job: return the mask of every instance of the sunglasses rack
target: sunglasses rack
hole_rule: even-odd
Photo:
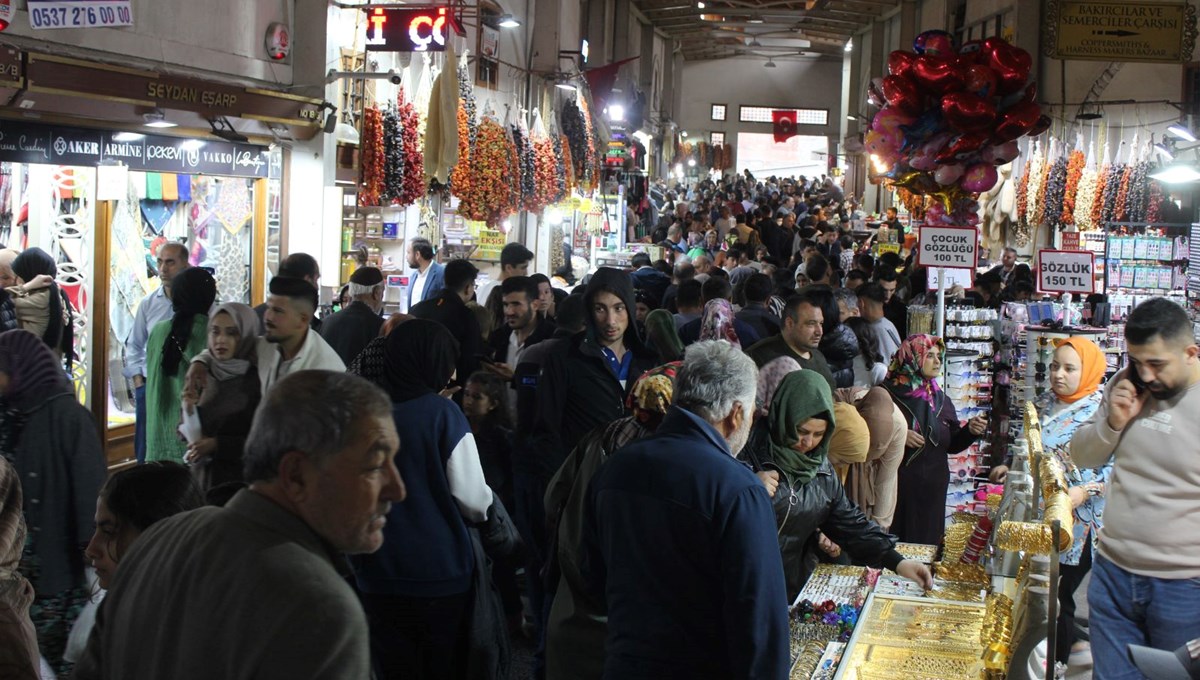
[[[994,373],[996,342],[999,331],[998,315],[996,310],[955,307],[946,309],[945,339],[948,350],[944,366],[943,387],[954,406],[959,420],[966,421],[981,415],[990,418],[989,430],[995,426],[991,417],[995,386]],[[954,514],[961,512],[980,514],[986,512],[986,494],[980,491],[980,486],[986,484],[991,466],[990,443],[987,434],[964,451],[949,457],[950,478],[945,510],[947,525],[952,524]]]

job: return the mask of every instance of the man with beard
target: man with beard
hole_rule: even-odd
[[[733,456],[747,442],[753,413],[758,373],[751,359],[724,341],[705,341],[689,347],[675,382],[673,405],[654,434],[615,452],[592,480],[585,507],[581,569],[594,597],[607,604],[608,626],[604,678],[749,678],[781,680],[789,675],[787,600],[771,502],[764,484]]]
[[[1127,646],[1133,643],[1171,651],[1200,636],[1200,550],[1200,437],[1200,351],[1191,322],[1183,308],[1166,298],[1154,298],[1138,304],[1128,316],[1125,331],[1129,364],[1109,381],[1097,413],[1074,436],[1069,450],[1073,464],[1082,468],[1099,467],[1115,455],[1114,469],[1106,491],[1107,501],[1088,591],[1091,649],[1098,678],[1130,678],[1142,676],[1128,659]]]
[[[317,289],[305,280],[286,277],[275,277],[270,283],[264,318],[266,334],[256,339],[257,367],[263,394],[267,393],[274,384],[289,374],[303,370],[316,369],[334,371],[345,371],[345,365],[337,353],[310,325],[318,303]],[[185,384],[185,392],[193,391],[197,397],[202,392],[208,376],[208,365],[212,360],[211,353],[206,349],[194,358],[188,372]]]
[[[431,242],[427,239],[420,237],[412,239],[408,254],[407,265],[414,270],[411,276],[408,291],[408,308],[411,309],[416,304],[426,300],[438,297],[443,288],[444,274],[444,266],[434,261],[434,252]]]
[[[789,298],[784,308],[781,333],[752,345],[746,352],[759,368],[781,356],[788,356],[796,360],[803,368],[815,371],[825,377],[831,388],[836,390],[836,383],[828,363],[819,348],[823,334],[823,310],[819,302],[811,296],[801,293]]]
[[[515,387],[512,383],[515,369],[521,361],[522,356],[528,348],[552,336],[555,329],[553,324],[537,316],[534,306],[539,297],[538,285],[530,277],[518,276],[505,279],[501,286],[505,322],[490,334],[489,339],[492,361],[483,363],[484,368],[508,382],[510,395],[509,404],[511,421],[515,423],[517,402]]]

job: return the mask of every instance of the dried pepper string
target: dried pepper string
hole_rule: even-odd
[[[1065,225],[1075,224],[1075,211],[1076,199],[1086,160],[1085,154],[1080,150],[1073,150],[1068,159],[1060,220],[1060,224]]]
[[[364,112],[364,119],[361,149],[362,157],[362,186],[359,196],[359,204],[365,206],[379,206],[384,188],[385,162],[385,142],[382,115],[378,108],[368,107]]]

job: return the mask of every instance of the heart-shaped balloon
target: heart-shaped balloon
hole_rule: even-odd
[[[1041,114],[1039,105],[1032,102],[1017,105],[1000,115],[992,137],[997,144],[1014,140],[1028,133],[1038,121]]]
[[[889,75],[883,79],[882,90],[888,104],[902,112],[911,114],[918,112],[921,108],[921,95],[913,81],[902,77]]]
[[[956,62],[961,66],[968,66],[981,63],[981,59],[986,64],[987,55],[983,53],[983,41],[979,40],[973,40],[965,43],[957,50]]]
[[[911,68],[918,56],[911,52],[900,50],[895,50],[890,53],[888,59],[888,70],[890,75],[894,75],[902,77],[907,77]]]
[[[1010,141],[1003,144],[986,148],[981,156],[983,160],[997,166],[1005,165],[1015,159],[1019,154],[1019,149],[1016,141]]]
[[[920,33],[914,40],[914,51],[918,54],[925,54],[951,56],[954,52],[954,42],[951,34],[942,30],[931,30]]]
[[[881,107],[885,106],[887,102],[882,90],[883,78],[877,77],[871,80],[868,86],[868,91],[867,98],[869,103],[874,106]]]
[[[955,184],[962,176],[966,170],[962,164],[946,164],[938,167],[934,172],[934,178],[937,183],[943,186],[947,186]]]
[[[1026,85],[1032,65],[1032,57],[1028,52],[1020,48],[1005,43],[998,45],[991,51],[988,64],[997,77],[997,94],[1003,96],[1019,91]]]
[[[975,132],[967,132],[954,137],[948,144],[937,156],[937,162],[942,163],[964,162],[981,149],[989,141],[989,134],[985,130]]]
[[[996,93],[997,80],[993,71],[986,65],[972,64],[961,68],[964,75],[964,90],[982,97],[990,97]]]
[[[963,74],[954,61],[936,56],[922,55],[915,61],[910,72],[913,79],[922,90],[938,95],[963,89]]]
[[[998,179],[998,173],[994,165],[987,163],[977,163],[967,168],[960,180],[959,185],[966,191],[973,193],[980,193],[988,191],[994,187]]]
[[[1008,110],[1021,103],[1031,102],[1035,101],[1037,94],[1037,84],[1033,82],[1027,84],[1024,88],[1018,91],[1007,95],[1001,98],[997,109],[1002,112]]]
[[[995,105],[989,100],[969,92],[953,92],[942,97],[941,107],[943,115],[948,123],[957,130],[964,132],[983,130],[991,126],[996,117]]]
[[[1049,129],[1052,123],[1051,119],[1047,116],[1041,115],[1027,133],[1030,136],[1036,136],[1040,135]]]

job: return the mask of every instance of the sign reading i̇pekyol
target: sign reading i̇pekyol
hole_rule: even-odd
[[[974,270],[976,266],[977,230],[971,227],[960,227],[923,226],[919,227],[918,265],[932,267],[965,268]]]
[[[1094,293],[1094,252],[1084,251],[1038,250],[1038,291],[1044,293],[1072,293],[1088,295]]]

